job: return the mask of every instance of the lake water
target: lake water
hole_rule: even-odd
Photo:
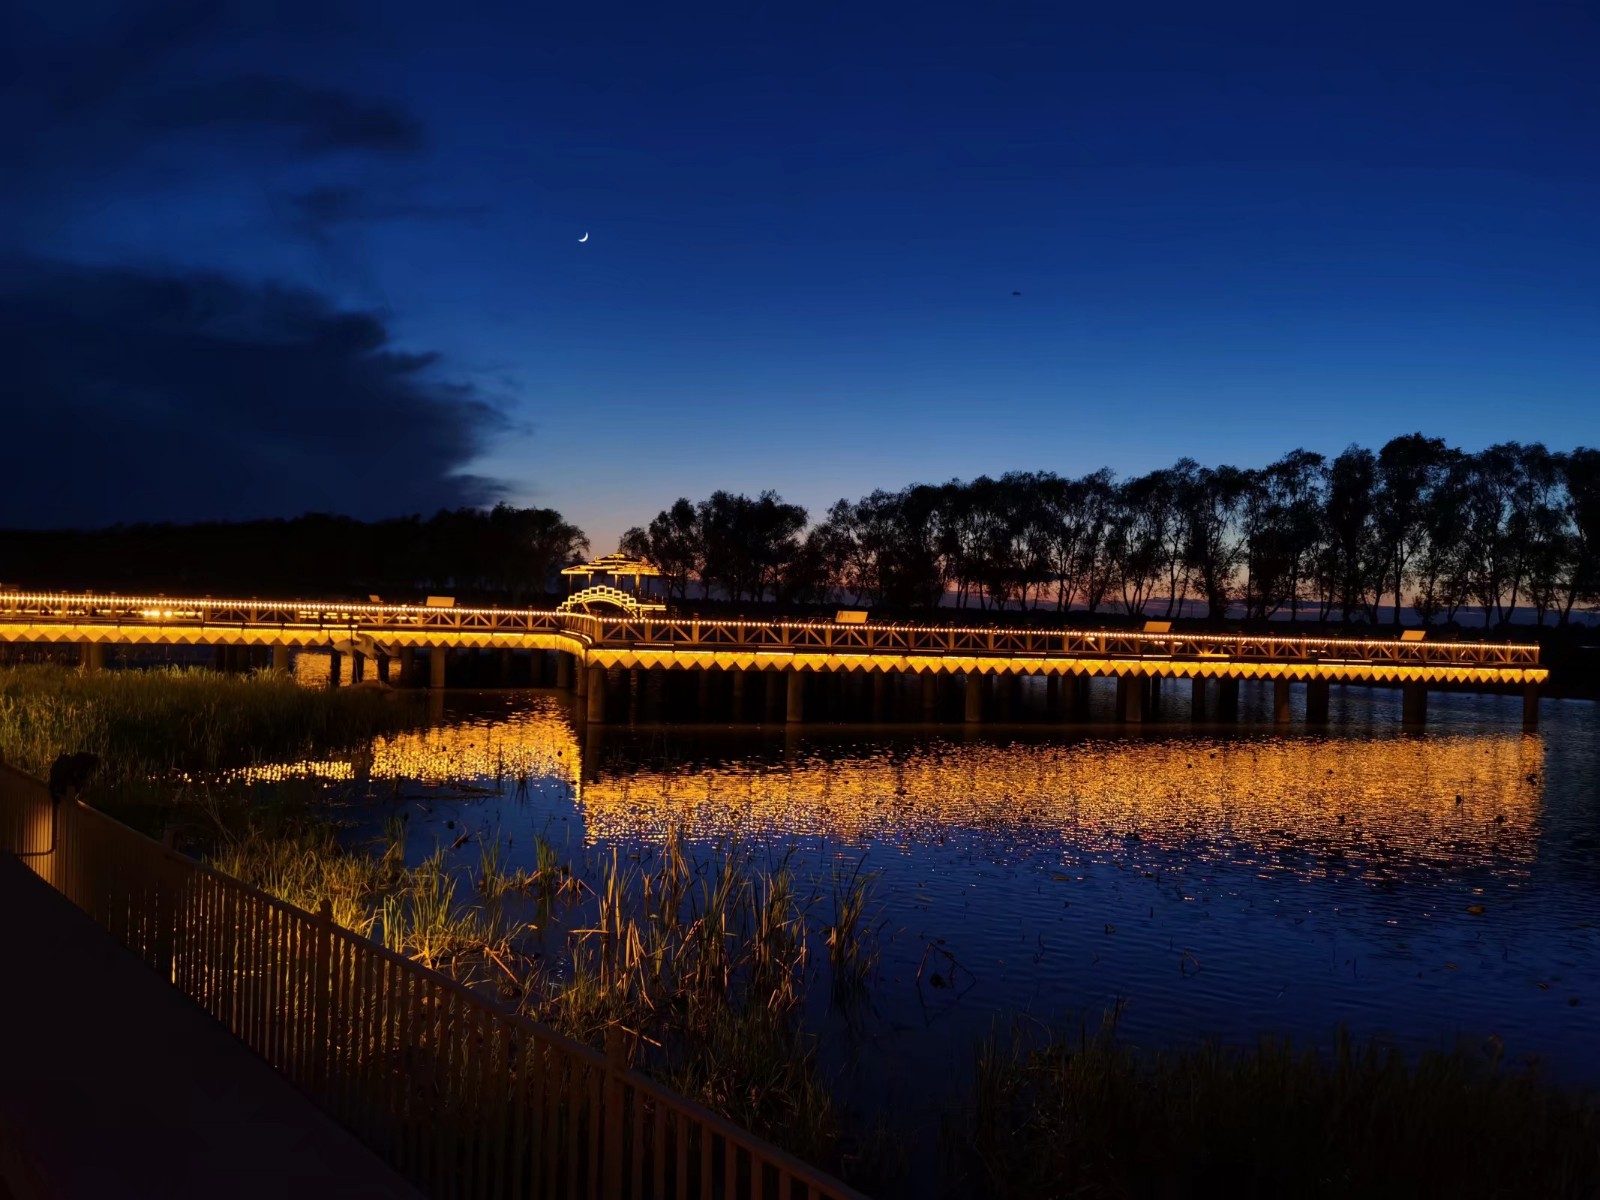
[[[1434,693],[1424,734],[1400,729],[1398,692],[1334,687],[1329,727],[1271,726],[1269,687],[1246,684],[1238,726],[1189,725],[1180,701],[1167,724],[803,726],[616,725],[580,730],[567,697],[553,692],[449,693],[428,728],[380,740],[354,760],[293,766],[353,781],[355,838],[377,831],[390,813],[408,812],[410,859],[468,837],[452,856],[464,867],[478,863],[480,839],[498,838],[510,864],[531,866],[536,834],[545,836],[577,863],[634,855],[647,863],[672,828],[682,829],[692,856],[707,860],[732,839],[760,862],[788,859],[819,893],[815,924],[826,919],[831,872],[860,863],[875,876],[876,919],[882,923],[880,970],[864,1005],[847,1015],[831,1009],[824,982],[807,1012],[845,1097],[859,1109],[891,1112],[898,1127],[924,1126],[959,1095],[978,1039],[1021,1013],[1074,1025],[1119,1004],[1126,1038],[1153,1046],[1213,1037],[1244,1044],[1267,1032],[1325,1046],[1340,1024],[1411,1050],[1498,1038],[1510,1058],[1536,1054],[1560,1080],[1600,1086],[1600,709],[1588,701],[1545,701],[1541,731],[1522,733],[1519,697]],[[545,930],[544,952],[559,957],[564,930]]]

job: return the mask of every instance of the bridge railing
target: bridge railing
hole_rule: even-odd
[[[627,1067],[620,1033],[603,1054],[495,1006],[453,981],[334,924],[198,864],[76,801],[54,808],[44,784],[0,764],[0,850],[27,855],[23,860],[137,956],[191,998],[426,1193],[455,1199],[605,1197],[621,1200],[757,1200],[862,1200],[853,1190]]]
[[[804,653],[1157,659],[1292,663],[1352,663],[1401,666],[1530,667],[1540,663],[1537,643],[1467,642],[1265,634],[1151,633],[1098,630],[675,618],[651,613],[621,617],[529,609],[378,604],[12,593],[0,592],[0,623],[283,629],[349,634],[412,631],[471,633],[570,633],[600,647],[773,651]]]
[[[1149,634],[1139,632],[958,626],[736,621],[649,617],[572,616],[568,623],[599,646],[768,651],[780,650],[801,653],[1103,658],[1296,662],[1352,662],[1390,665],[1531,666],[1539,662],[1539,646],[1531,643],[1434,642],[1393,639],[1187,633]]]
[[[222,629],[273,628],[347,633],[410,630],[518,632],[559,632],[564,628],[562,613],[528,609],[353,603],[330,601],[271,601],[0,592],[0,622],[148,627],[166,625]]]

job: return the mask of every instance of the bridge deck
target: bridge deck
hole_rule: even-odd
[[[193,1003],[137,960],[19,860],[0,852],[0,922],[12,971],[0,993],[0,1192],[18,1199],[240,1197],[278,1200],[293,1196],[420,1200],[418,1193]]]
[[[386,654],[409,648],[500,648],[568,651],[590,665],[628,667],[934,671],[990,674],[1019,673],[1447,682],[1543,683],[1537,644],[1199,633],[787,621],[710,620],[656,616],[612,617],[544,610],[275,601],[0,593],[0,641],[154,644],[239,644],[310,648],[361,643]]]

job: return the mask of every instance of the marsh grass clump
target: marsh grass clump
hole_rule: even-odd
[[[304,828],[273,834],[254,827],[241,835],[226,837],[209,859],[209,866],[305,911],[318,912],[326,900],[336,923],[366,937],[372,930],[380,897],[400,879],[388,858],[343,848],[328,825],[309,825]]]
[[[864,856],[848,874],[835,867],[832,879],[832,916],[823,930],[832,973],[833,999],[842,1002],[863,994],[878,961],[878,929],[872,925],[868,916],[872,901],[873,876],[863,870],[865,860]]]
[[[594,923],[572,931],[567,974],[540,971],[528,990],[528,1011],[575,1037],[598,1045],[609,1027],[619,1026],[631,1034],[637,1064],[682,1092],[794,1152],[823,1163],[833,1156],[839,1120],[817,1064],[814,1041],[799,1026],[809,951],[803,898],[786,862],[765,870],[749,870],[731,846],[705,864],[690,863],[678,835],[672,834],[650,870],[613,856],[600,864],[594,885]]]
[[[57,665],[0,666],[0,759],[36,775],[44,775],[61,753],[90,752],[100,757],[102,766],[83,794],[88,802],[118,811],[172,805],[174,798],[182,799],[198,778],[237,768],[350,748],[377,734],[412,724],[417,716],[408,698],[370,689],[311,690],[269,672],[230,676],[201,669],[126,670],[84,674]]]
[[[242,833],[225,835],[208,858],[209,866],[311,913],[328,902],[334,922],[364,937],[378,936],[388,948],[468,983],[511,971],[507,964],[514,955],[510,928],[499,902],[507,885],[491,853],[490,891],[480,905],[458,895],[458,877],[447,868],[442,848],[412,868],[404,867],[404,821],[391,819],[376,847],[346,847],[331,824],[315,819],[287,823],[280,817],[276,822],[254,822]]]
[[[1119,1041],[1110,1022],[1093,1036],[991,1039],[980,1052],[971,1109],[949,1127],[956,1192],[1006,1197],[1279,1196],[1336,1197],[1591,1197],[1600,1194],[1600,1105],[1551,1086],[1532,1067],[1509,1069],[1495,1052],[1428,1053],[1414,1060],[1377,1043],[1355,1044],[1341,1030],[1331,1054],[1295,1050],[1287,1041],[1264,1040],[1248,1051],[1214,1044],[1144,1055]]]

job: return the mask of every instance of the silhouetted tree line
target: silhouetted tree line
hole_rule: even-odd
[[[10,586],[62,588],[91,587],[102,590],[274,597],[339,595],[360,598],[376,592],[386,599],[411,599],[428,592],[515,603],[530,602],[560,590],[557,571],[581,557],[589,543],[584,533],[554,510],[500,505],[489,510],[463,509],[370,522],[319,514],[284,520],[182,524],[138,524],[87,531],[0,531],[0,579]]]
[[[720,491],[698,504],[683,498],[622,538],[622,550],[648,558],[664,572],[671,595],[802,604],[843,600],[897,611],[944,604],[988,610],[1074,609],[1161,618],[1192,614],[1378,623],[1383,609],[1395,625],[1409,606],[1426,622],[1505,624],[1521,610],[1565,626],[1578,606],[1600,600],[1600,449],[1552,452],[1539,444],[1505,443],[1471,454],[1419,433],[1395,438],[1376,452],[1354,445],[1333,459],[1299,449],[1260,469],[1203,466],[1188,457],[1161,471],[1119,480],[1107,469],[1077,478],[1032,472],[874,492],[856,501],[840,500],[809,529],[805,510],[768,491],[753,499]]]

